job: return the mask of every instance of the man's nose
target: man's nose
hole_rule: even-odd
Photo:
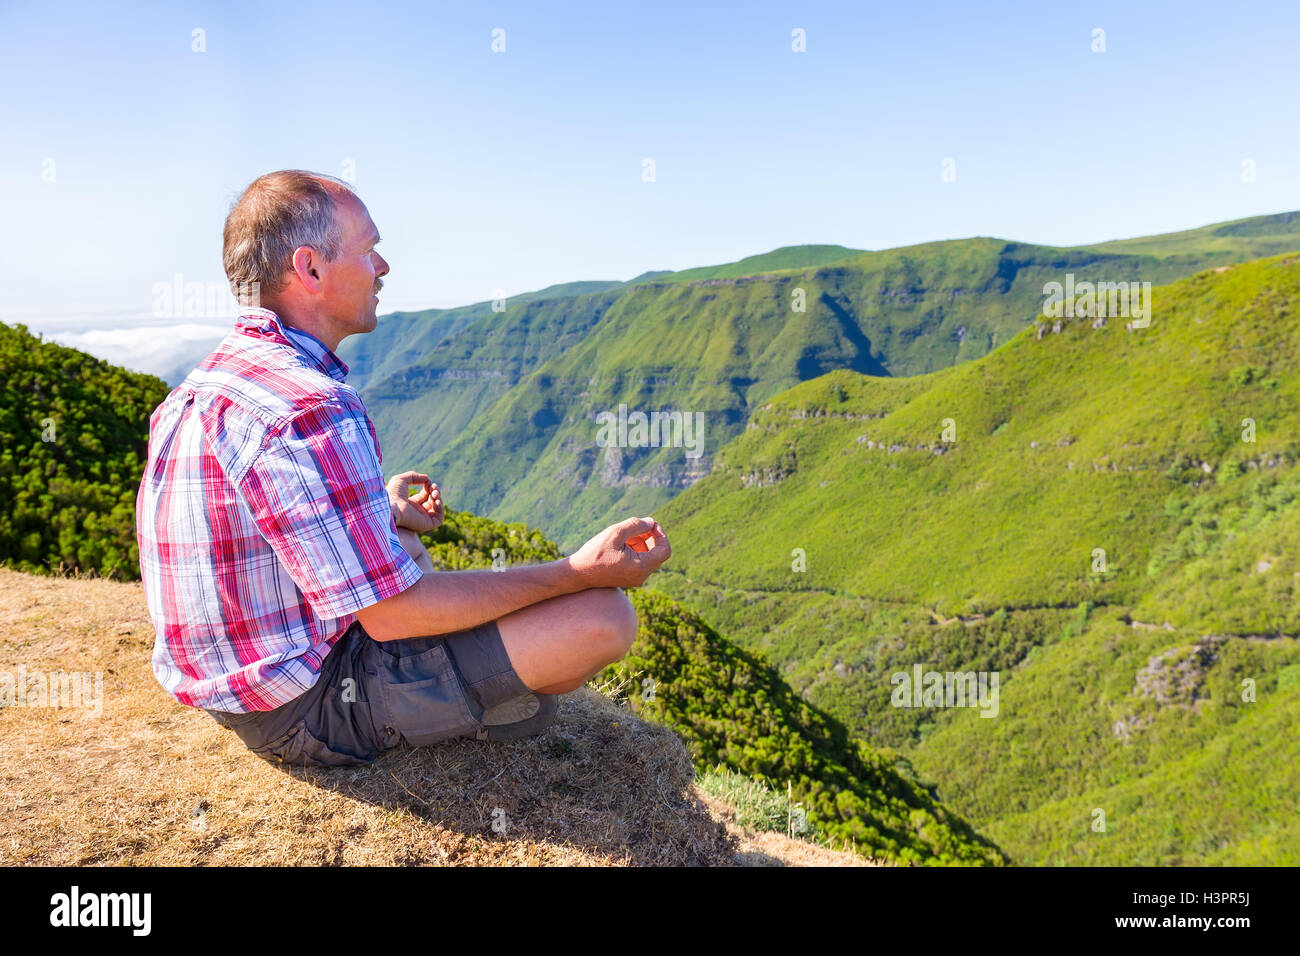
[[[376,254],[378,261],[376,269],[376,276],[381,277],[385,275],[389,272],[389,265],[385,259],[377,253]]]

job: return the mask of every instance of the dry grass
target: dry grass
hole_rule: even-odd
[[[0,671],[103,672],[103,714],[45,707],[0,707],[0,864],[47,865],[852,865],[858,859],[773,834],[749,835],[730,824],[730,809],[698,792],[686,748],[668,729],[647,724],[588,688],[565,697],[556,723],[535,740],[496,743],[462,739],[420,749],[400,748],[366,768],[301,769],[272,764],[248,753],[237,738],[200,711],[174,703],[156,683],[149,664],[153,635],[140,585],[81,578],[40,577],[0,569]]]

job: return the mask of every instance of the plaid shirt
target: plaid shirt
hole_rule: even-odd
[[[271,710],[299,696],[316,682],[324,657],[354,620],[354,612],[406,590],[422,572],[400,545],[382,475],[379,442],[357,391],[344,383],[349,369],[330,349],[307,333],[284,326],[269,309],[246,309],[227,338],[170,394],[151,416],[148,460],[137,498],[137,533],[143,584],[156,634],[152,663],[159,682],[179,703],[230,712]]]

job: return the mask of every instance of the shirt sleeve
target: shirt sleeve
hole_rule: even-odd
[[[325,619],[343,617],[402,592],[420,579],[422,572],[399,542],[365,410],[340,401],[327,401],[300,412],[272,436],[244,477],[240,487],[258,528],[317,615]]]

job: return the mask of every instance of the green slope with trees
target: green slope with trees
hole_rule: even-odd
[[[656,514],[674,538],[674,558],[657,583],[748,649],[763,651],[797,690],[871,743],[901,749],[939,794],[1021,863],[1297,862],[1300,776],[1296,737],[1277,732],[1300,715],[1300,556],[1300,381],[1288,373],[1300,356],[1300,256],[1286,255],[1202,273],[1154,291],[1151,327],[1130,329],[1123,319],[1044,319],[982,359],[923,376],[887,380],[839,370],[775,396],[754,412],[743,434],[720,451],[712,473]],[[920,663],[928,670],[998,672],[1002,678],[1000,714],[985,720],[975,709],[893,707],[891,677]],[[1110,822],[1106,832],[1093,831],[1091,814],[1100,808]]]
[[[169,391],[163,380],[125,370],[74,349],[43,341],[23,327],[0,324],[0,503],[0,560],[21,570],[69,569],[90,570],[114,578],[138,578],[138,554],[135,533],[135,496],[147,451],[148,417]]]
[[[762,657],[742,650],[670,598],[648,587],[628,590],[639,617],[639,634],[628,657],[596,678],[626,687],[622,699],[639,717],[669,726],[686,741],[701,774],[723,767],[785,793],[787,784],[819,837],[852,842],[860,853],[874,858],[930,865],[957,864],[996,865],[1007,861],[1003,853],[938,803],[899,754],[852,739],[842,724],[801,699]],[[508,525],[467,513],[451,511],[441,529],[424,537],[436,568],[450,570],[493,566],[494,557],[510,565],[557,558],[562,552],[538,531],[521,524]]]

